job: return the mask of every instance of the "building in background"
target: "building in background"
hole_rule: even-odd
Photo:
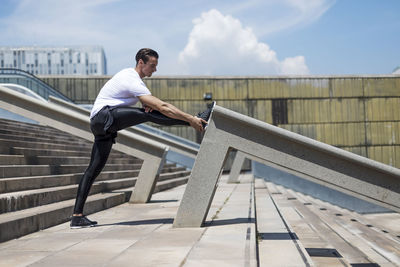
[[[0,47],[0,68],[14,68],[23,70],[35,75],[106,75],[107,73],[106,57],[103,48],[100,46],[82,46],[60,47],[46,47],[33,46],[29,47]]]
[[[396,67],[393,71],[392,74],[400,74],[400,66]]]

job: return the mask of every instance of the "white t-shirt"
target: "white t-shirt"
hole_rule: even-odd
[[[147,95],[151,95],[151,93],[142,80],[139,75],[134,68],[127,68],[122,70],[116,74],[103,86],[98,95],[94,103],[93,107],[91,111],[90,118],[94,117],[104,106],[108,106],[112,107],[119,106],[128,106],[135,105],[139,101],[138,96]]]

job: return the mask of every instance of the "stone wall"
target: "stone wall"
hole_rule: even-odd
[[[213,98],[219,105],[295,132],[393,166],[400,168],[400,75],[391,75],[385,76],[341,76],[289,77],[156,77],[144,80],[154,95],[173,104],[189,113],[194,114],[201,110],[205,109],[207,102],[203,99],[204,93],[211,93]],[[40,77],[46,82],[78,103],[92,103],[101,87],[111,77],[55,77]],[[199,139],[194,130],[187,127],[176,126],[160,128],[194,141]]]

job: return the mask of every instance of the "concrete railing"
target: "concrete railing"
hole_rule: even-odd
[[[125,130],[139,135],[161,143],[162,144],[169,146],[169,149],[176,152],[192,158],[196,157],[198,149],[189,146],[169,139],[156,134],[145,131],[136,127],[130,127]],[[88,116],[90,115],[90,111],[86,109],[72,103],[50,96],[49,101],[53,103],[75,111]]]
[[[1,108],[41,123],[83,138],[93,142],[93,135],[90,130],[89,117],[78,112],[47,102],[41,101],[4,87],[0,87],[0,108]],[[164,163],[166,154],[168,150],[168,146],[161,144],[150,139],[128,131],[119,131],[117,142],[113,147],[114,149],[128,154],[143,160],[143,164],[140,171],[130,202],[139,203],[144,203],[149,201],[153,192],[160,171]]]
[[[204,137],[190,177],[174,222],[174,227],[200,227],[204,222],[211,204],[223,166],[229,151],[233,148],[245,153],[247,158],[254,158],[267,165],[280,169],[311,181],[396,211],[400,212],[400,170],[392,167],[337,148],[291,132],[268,124],[221,107],[215,106],[212,117]]]

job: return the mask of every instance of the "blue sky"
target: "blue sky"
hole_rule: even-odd
[[[246,1],[226,0],[222,1],[196,0],[150,0],[144,1],[122,0],[0,0],[0,46],[20,46],[43,45],[47,46],[80,45],[101,45],[105,50],[108,62],[108,74],[113,74],[122,68],[134,66],[134,57],[137,50],[143,47],[155,48],[160,54],[159,66],[156,75],[273,75],[301,74],[317,75],[390,74],[400,63],[400,0],[250,0]]]

